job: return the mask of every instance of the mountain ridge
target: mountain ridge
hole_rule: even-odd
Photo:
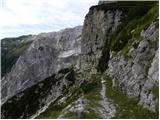
[[[55,37],[61,44],[57,47],[60,52],[58,54],[59,57],[54,57],[55,61],[58,58],[64,59],[64,65],[61,60],[59,63],[63,66],[59,69],[55,70],[52,74],[48,75],[43,79],[21,91],[9,98],[2,106],[2,118],[61,118],[86,118],[90,119],[95,118],[103,119],[120,118],[130,118],[134,119],[141,118],[159,118],[159,91],[158,70],[159,72],[158,63],[158,47],[159,27],[158,18],[159,14],[158,10],[159,6],[157,1],[116,1],[118,2],[104,3],[98,3],[100,5],[92,6],[86,16],[82,30],[72,30],[76,33],[71,37],[70,36],[71,32],[67,32],[60,36],[62,38]],[[49,46],[52,45],[56,48],[53,44],[53,41],[44,36],[40,40],[44,45],[47,44],[49,49],[54,47]],[[37,48],[43,51],[44,49],[40,44]],[[70,60],[66,58],[73,55],[77,56],[78,58],[71,57]],[[79,48],[80,50],[73,52],[74,48]],[[35,67],[42,70],[46,69],[38,66]],[[57,66],[52,67],[49,63],[48,67],[57,68]],[[69,41],[72,37],[76,39],[71,39],[74,43]],[[68,65],[66,61],[69,61],[70,65]],[[67,43],[63,42],[67,39]],[[38,96],[36,100],[34,96]],[[36,56],[39,53],[35,52]],[[41,57],[45,56],[43,53]]]

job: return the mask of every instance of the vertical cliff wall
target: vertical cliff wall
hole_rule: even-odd
[[[158,66],[158,34],[159,30],[158,25],[158,2],[154,1],[153,2],[137,1],[130,1],[126,2],[116,2],[102,3],[99,5],[91,7],[89,12],[86,16],[83,28],[82,37],[82,43],[81,50],[82,48],[81,63],[81,69],[90,74],[96,74],[97,72],[104,73],[108,75],[112,78],[113,87],[117,88],[129,97],[133,98],[138,96],[139,100],[139,104],[150,110],[155,112],[157,108],[158,100],[158,95],[154,95],[154,93],[158,88],[158,67],[153,67],[155,64]]]
[[[158,60],[159,22],[159,6],[157,1],[112,1],[107,2],[100,2],[99,5],[92,6],[85,18],[82,34],[80,32],[82,27],[78,27],[71,29],[67,29],[59,32],[37,35],[37,40],[33,42],[30,47],[19,59],[11,71],[2,81],[2,93],[3,97],[11,95],[9,99],[2,105],[2,117],[5,118],[56,118],[85,118],[89,119],[94,118],[99,118],[103,119],[112,118],[133,118],[140,119],[159,118],[159,82],[158,77],[159,75]],[[67,68],[71,65],[72,63],[72,68]]]
[[[83,28],[81,46],[81,69],[85,70],[86,72],[89,71],[95,73],[97,72],[97,68],[99,61],[100,58],[102,54],[102,49],[107,46],[106,51],[106,59],[109,59],[109,55],[111,38],[112,34],[116,31],[118,26],[120,25],[122,17],[122,11],[118,10],[119,9],[115,10],[109,9],[107,11],[102,9],[103,10],[99,10],[97,9],[100,6],[95,7],[91,7],[89,13],[86,15]],[[104,64],[102,65],[106,66],[107,62]]]

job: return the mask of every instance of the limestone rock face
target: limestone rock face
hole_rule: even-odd
[[[84,23],[82,35],[81,50],[81,69],[86,71],[90,71],[94,73],[98,72],[97,71],[96,66],[97,66],[99,62],[99,58],[101,57],[101,53],[103,48],[105,44],[110,44],[110,39],[111,35],[115,32],[117,28],[120,23],[122,12],[118,10],[113,11],[111,10],[106,11],[102,10],[97,10],[96,7],[94,9],[90,9],[89,13],[86,15]]]
[[[152,111],[155,111],[158,99],[154,97],[153,92],[152,94],[151,90],[153,86],[157,86],[158,88],[158,52],[157,48],[158,44],[154,44],[157,46],[152,46],[150,45],[154,43],[153,42],[158,40],[159,29],[156,26],[156,22],[152,24],[151,24],[146,31],[143,31],[143,32],[144,40],[140,41],[137,48],[134,48],[131,44],[128,54],[129,58],[125,59],[123,55],[120,54],[120,52],[114,57],[109,60],[109,67],[107,71],[106,70],[106,74],[109,74],[113,79],[114,86],[118,85],[117,86],[122,89],[123,92],[127,94],[127,96],[132,97],[140,97],[140,104],[149,109]],[[137,40],[133,41],[137,43]]]
[[[23,91],[17,94],[3,104],[2,109],[2,118],[25,118],[33,118],[37,117],[40,113],[45,111],[52,102],[56,101],[56,100],[64,95],[66,91],[68,91],[71,86],[75,83],[75,74],[73,69],[72,68],[68,68],[63,70],[62,70],[57,73],[56,73],[42,81],[34,85],[29,88],[27,88]]]
[[[73,64],[76,65],[78,61],[77,62],[79,53],[80,55],[81,49],[81,44],[80,40],[81,36],[81,26],[77,27],[63,30],[58,32],[44,33],[34,36],[35,38],[34,42],[30,45],[30,47],[26,50],[24,54],[20,56],[16,63],[12,68],[10,72],[4,77],[2,79],[2,101],[6,100],[17,93],[18,93],[31,86],[48,77],[62,69],[67,67]]]
[[[102,1],[97,5],[91,7],[88,14],[86,15],[83,28],[81,27],[77,27],[70,29],[66,29],[58,32],[46,33],[35,36],[33,42],[25,52],[19,58],[11,70],[2,80],[2,99],[4,103],[2,104],[3,118],[70,118],[81,118],[86,119],[98,118],[103,119],[118,118],[158,118],[159,116],[158,106],[159,98],[159,82],[158,78],[159,74],[158,61],[158,52],[159,24],[157,19],[159,14],[157,2],[135,1],[119,1],[115,2],[109,1],[106,2]]]
[[[125,12],[130,8],[125,7],[129,5],[135,9],[135,5],[140,3],[128,3],[128,5],[122,2],[100,2],[98,6],[91,7],[89,13],[86,15],[82,32],[81,55],[80,65],[82,71],[90,72],[85,76],[95,74],[100,71],[102,73],[104,72],[112,78],[113,87],[117,87],[125,94],[130,98],[139,97],[139,104],[148,109],[155,112],[158,99],[152,92],[157,90],[151,90],[158,87],[158,68],[152,66],[158,66],[158,57],[156,57],[158,54],[158,35],[159,31],[157,19],[158,15],[156,12],[152,13],[149,11],[152,7],[148,8],[148,12],[144,9],[143,13],[139,16],[136,15],[141,11],[136,11],[138,13],[132,16],[129,12]],[[151,15],[155,18],[145,23],[140,22],[135,24],[134,18],[135,18],[142,22],[147,15]],[[121,3],[121,7],[112,7],[120,4],[119,3]],[[99,69],[99,65],[106,69]],[[123,20],[127,18],[127,22]],[[140,23],[142,24],[137,26],[135,26]]]
[[[16,62],[17,60],[30,45],[35,39],[33,39],[34,37],[34,35],[25,35],[21,36],[12,38],[5,38],[1,40],[1,77],[2,77],[9,72],[10,72],[10,71],[12,67]]]

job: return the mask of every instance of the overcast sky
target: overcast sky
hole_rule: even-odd
[[[9,37],[14,37],[27,34],[35,34],[43,32],[55,31],[69,27],[72,27],[83,24],[84,18],[89,9],[90,6],[98,4],[98,0],[0,0],[0,38]]]

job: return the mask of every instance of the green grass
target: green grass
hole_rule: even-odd
[[[97,70],[102,73],[106,70],[108,66],[108,62],[110,55],[109,51],[113,51],[117,52],[121,50],[124,55],[127,59],[128,48],[129,49],[131,44],[134,42],[134,38],[138,39],[138,41],[144,40],[142,39],[144,38],[140,36],[140,33],[141,31],[146,29],[151,23],[157,19],[158,15],[158,6],[156,1],[151,2],[141,1],[121,1],[116,3],[104,4],[100,5],[91,7],[90,10],[96,9],[105,11],[105,12],[109,10],[117,10],[123,11],[123,16],[127,15],[127,17],[122,17],[121,19],[121,23],[118,27],[116,31],[111,35],[111,39],[107,39],[105,40],[105,44],[102,50],[102,54],[99,60],[99,62],[97,66]],[[139,45],[137,44],[133,45],[136,47]],[[136,30],[135,31],[131,33],[132,30]]]
[[[156,111],[159,111],[159,86],[154,85],[151,90],[152,94],[154,95],[154,99],[157,99],[158,100],[156,104]]]
[[[149,42],[150,48],[155,49],[153,50],[157,50],[159,45],[159,39],[158,35],[150,41]]]
[[[20,93],[19,93],[11,98],[6,102],[3,104],[1,108],[4,118],[10,118],[14,119],[19,118],[23,115],[23,118],[27,118],[31,115],[32,115],[38,110],[40,106],[39,107],[40,102],[38,101],[44,98],[48,95],[53,84],[55,84],[56,80],[54,77],[56,75],[54,75],[37,84],[29,88]],[[37,87],[42,83],[43,83],[43,87],[41,88]],[[22,95],[19,99],[18,97],[21,93]],[[38,90],[38,93],[35,93],[36,90]]]
[[[19,93],[8,100],[8,101],[3,104],[1,108],[2,112],[3,118],[13,118],[15,119],[20,118],[21,115],[23,118],[27,118],[36,113],[37,110],[44,106],[44,102],[39,102],[41,101],[48,97],[48,95],[50,95],[53,86],[57,85],[58,81],[59,82],[65,77],[66,80],[74,82],[75,78],[74,77],[70,78],[71,77],[67,76],[72,74],[73,77],[73,72],[71,68],[69,71],[64,70],[62,75],[62,79],[60,78],[56,78],[56,76],[54,73],[53,75],[38,83],[34,85],[29,88],[25,89],[24,91],[20,93]],[[50,107],[52,108],[47,110],[49,110],[48,114],[46,111],[44,114],[43,118],[47,118],[51,116],[51,117],[56,118],[59,114],[59,112],[68,104],[64,104],[60,105],[56,103],[59,102],[57,101],[63,97],[61,96],[67,94],[69,88],[64,88],[64,90],[62,86],[62,90],[61,93],[57,98],[55,102],[56,104],[54,104]],[[71,97],[68,101],[68,103],[70,103],[74,100],[71,99],[76,97],[75,96],[78,95],[80,94],[78,93],[73,95],[76,95]],[[18,98],[18,95],[20,94],[22,93],[22,96]],[[43,84],[42,88],[38,86],[41,84]],[[37,91],[39,92],[34,92]],[[72,85],[71,83],[70,85]],[[65,73],[66,72],[68,73]]]
[[[144,64],[145,64],[144,67],[146,74],[148,74],[149,69],[151,66],[152,60],[147,60],[149,61],[145,61]]]
[[[54,102],[54,104],[52,103],[46,111],[42,113],[37,117],[35,118],[38,119],[52,119],[50,118],[55,119],[60,115],[60,114],[63,108],[63,105],[60,105],[56,102],[58,101]]]
[[[151,23],[157,19],[158,15],[158,6],[156,3],[152,8],[148,10],[144,16],[140,16],[139,18],[135,18],[131,20],[127,23],[127,22],[122,23],[119,27],[117,31],[113,36],[111,44],[111,49],[114,51],[118,51],[125,47],[126,49],[125,45],[126,46],[132,45],[129,43],[133,43],[133,39],[131,38],[135,38],[141,41],[142,40],[144,39],[140,36],[141,31],[147,29]],[[132,34],[131,31],[134,30],[134,31]],[[139,12],[138,9],[137,12]]]
[[[82,83],[80,87],[80,88],[74,90],[72,96],[67,99],[66,102],[59,105],[57,105],[57,103],[52,104],[49,108],[48,110],[41,114],[38,118],[57,118],[60,114],[63,109],[68,105],[75,101],[81,96],[83,96],[83,99],[87,99],[91,102],[85,106],[85,112],[83,112],[82,111],[81,116],[78,117],[76,112],[68,112],[65,115],[66,118],[73,118],[71,119],[79,118],[86,119],[86,118],[91,119],[99,118],[99,117],[95,112],[93,109],[94,107],[95,109],[98,105],[98,101],[102,100],[102,99],[99,92],[100,92],[101,86],[101,78],[100,80],[101,75],[93,75],[90,81],[84,81],[83,85]],[[133,98],[129,98],[118,89],[116,88],[112,88],[112,79],[107,76],[105,76],[107,90],[106,91],[106,96],[110,99],[108,100],[112,100],[116,108],[116,116],[113,118],[122,118],[120,119],[131,118],[135,119],[137,118],[141,119],[142,118],[158,118],[158,111],[155,113],[153,113],[139,105],[138,106],[139,98],[137,97]],[[157,88],[153,88],[153,92],[157,94]]]
[[[67,97],[66,101],[64,103],[58,104],[58,99],[57,102],[52,103],[46,111],[40,114],[37,118],[54,118],[56,119],[60,114],[62,110],[70,104],[71,104],[78,99],[78,98],[83,96],[83,99],[87,99],[91,101],[93,103],[88,105],[87,104],[86,109],[91,112],[87,113],[83,112],[81,116],[79,116],[81,118],[97,118],[97,116],[92,110],[93,106],[97,106],[96,105],[99,100],[101,100],[101,95],[100,97],[99,92],[101,85],[100,79],[96,79],[96,75],[93,75],[91,79],[83,81],[83,83],[79,86],[81,87],[75,88],[71,91],[72,95],[69,97]],[[67,118],[70,118],[75,119],[73,118],[78,118],[78,117],[75,112],[66,112],[68,113],[64,116]]]
[[[137,18],[142,16],[147,10],[148,12],[148,8],[152,7],[153,5],[159,3],[156,1],[148,1],[150,2],[146,1],[119,1],[115,3],[104,4],[93,6],[89,9],[91,10],[95,10],[94,9],[98,10],[102,10],[106,12],[106,11],[113,10],[111,11],[117,10],[121,11],[125,14],[129,15],[128,19],[130,19],[128,20],[135,18],[133,17],[137,17]],[[140,12],[137,12],[138,11]]]
[[[65,114],[65,118],[73,119],[77,119],[78,117],[78,115],[74,112],[68,112]]]
[[[7,50],[3,49],[3,47],[6,47],[2,45],[2,54],[1,59],[2,59],[1,63],[2,67],[2,72],[1,70],[2,77],[8,72],[9,72],[12,67],[16,62],[20,55],[22,55],[25,50],[30,46],[31,42],[29,42],[25,43],[13,44],[6,46],[8,47]]]
[[[92,100],[97,101],[98,101],[102,99],[99,93],[100,93],[101,87],[101,80],[99,76],[97,78],[97,75],[92,75],[89,81],[85,81],[82,85],[81,89],[82,89],[84,96],[84,98],[86,98],[92,101]]]
[[[38,119],[55,119],[59,116],[63,109],[76,100],[82,95],[82,93],[81,89],[77,88],[76,88],[71,91],[72,95],[68,97],[66,96],[67,98],[65,102],[60,104],[58,104],[58,100],[61,100],[59,99],[55,102],[51,103],[51,106],[50,104],[46,111],[40,114],[37,118]]]
[[[26,44],[21,44],[18,46],[14,48],[10,51],[9,50],[9,55],[12,56],[16,56],[20,55],[27,49],[30,44],[31,43],[24,43]]]
[[[112,79],[107,76],[105,76],[105,77],[107,84],[107,88],[106,93],[107,97],[113,101],[114,105],[116,105],[116,112],[117,110],[115,118],[122,119],[128,118],[128,119],[132,118],[133,119],[141,119],[158,118],[159,116],[158,111],[155,113],[154,113],[139,105],[138,106],[139,98],[137,97],[133,98],[129,98],[119,90],[116,88],[112,88]]]
[[[77,117],[76,113],[72,112],[67,113],[66,118],[70,118],[74,119],[72,118],[87,119],[92,119],[99,118],[98,116],[93,109],[94,108],[96,108],[98,104],[99,101],[102,100],[100,93],[101,85],[101,81],[100,77],[96,75],[92,75],[92,76],[89,81],[84,81],[80,88],[78,89],[81,89],[83,97],[83,99],[85,99],[89,100],[89,103],[85,105],[85,111],[80,114],[82,115],[78,116]]]
[[[82,112],[80,119],[100,119],[93,109],[92,108],[91,106],[88,107],[87,105],[85,110],[89,112]]]
[[[159,96],[159,87],[154,85],[151,90],[151,91],[156,98],[160,97]]]

